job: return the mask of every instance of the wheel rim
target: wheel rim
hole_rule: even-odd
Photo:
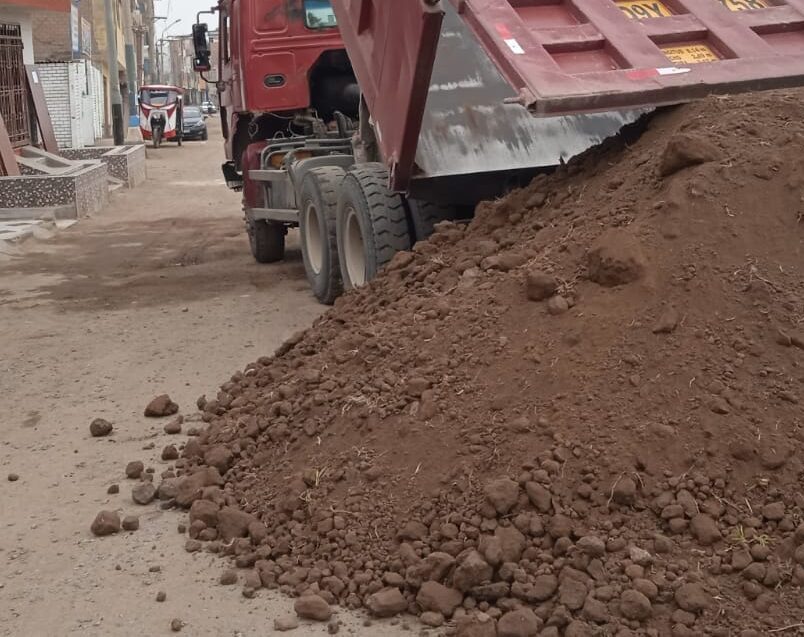
[[[305,228],[304,239],[304,246],[308,259],[311,268],[316,275],[320,273],[323,261],[323,249],[321,228],[319,224],[319,218],[314,204],[311,200],[304,209],[304,224]]]
[[[351,283],[355,287],[362,286],[366,281],[364,244],[358,216],[356,211],[350,207],[347,211],[343,244],[346,269]]]

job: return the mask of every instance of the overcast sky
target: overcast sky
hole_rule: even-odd
[[[168,30],[168,35],[185,35],[191,33],[192,24],[195,23],[197,11],[206,10],[216,4],[215,0],[155,0],[154,4],[155,16],[167,16],[168,20],[157,20],[157,31],[158,37],[162,37],[164,28],[177,19],[182,20]],[[214,28],[218,19],[214,16],[205,16],[206,22],[210,25],[210,29]]]

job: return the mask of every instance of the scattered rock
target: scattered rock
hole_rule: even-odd
[[[218,582],[222,585],[227,586],[236,584],[238,580],[238,576],[236,571],[232,569],[227,569],[222,572]]]
[[[91,532],[97,536],[106,536],[117,533],[121,530],[121,523],[120,518],[117,512],[105,510],[98,513],[91,525]]]
[[[332,614],[332,610],[325,600],[318,595],[312,594],[310,595],[305,595],[297,599],[294,604],[294,609],[297,615],[305,619],[309,619],[317,621],[325,621],[329,620]]]
[[[444,624],[445,619],[441,613],[430,611],[425,611],[420,615],[419,620],[424,625],[431,627],[439,627]]]
[[[281,632],[285,632],[294,630],[299,627],[299,620],[295,617],[290,616],[286,617],[274,618],[274,630]]]
[[[709,546],[721,540],[722,536],[717,524],[710,516],[703,514],[698,514],[693,517],[690,523],[690,531],[702,546]]]
[[[595,243],[587,255],[587,273],[590,280],[604,287],[614,287],[624,285],[638,280],[643,276],[646,265],[646,261],[639,243],[628,231],[621,229],[613,229],[604,233]]]
[[[391,617],[407,610],[407,601],[398,588],[394,587],[387,587],[369,596],[366,604],[369,611],[373,616],[381,618]]]
[[[563,296],[555,295],[548,300],[546,305],[548,313],[552,315],[561,315],[569,310],[569,302]]]
[[[680,608],[686,611],[694,613],[700,613],[712,606],[712,598],[699,583],[688,583],[680,586],[675,593],[675,598],[676,602]]]
[[[624,617],[634,620],[643,621],[649,618],[652,614],[652,606],[650,600],[643,594],[635,590],[625,590],[621,596],[620,601],[620,610]]]
[[[455,589],[449,588],[437,582],[431,581],[427,581],[421,586],[417,595],[416,600],[420,608],[424,611],[430,611],[439,612],[446,617],[450,617],[457,606],[459,606],[463,600],[463,594],[459,591]]]
[[[113,425],[104,419],[100,418],[96,418],[91,423],[89,428],[92,437],[104,437],[110,434],[113,430]]]
[[[136,485],[132,490],[131,497],[134,502],[141,505],[146,505],[153,501],[156,495],[157,488],[151,482],[143,482]]]
[[[123,518],[121,525],[123,530],[130,531],[135,531],[139,529],[139,517],[134,515],[128,515]]]
[[[652,332],[655,334],[668,334],[675,331],[680,321],[680,317],[678,311],[674,308],[670,307],[665,309],[652,327]]]
[[[158,591],[156,597],[156,601],[161,603],[165,601],[167,596],[165,591]]]
[[[183,418],[184,417],[180,415],[173,419],[164,426],[164,432],[171,435],[180,434],[182,429]]]
[[[629,506],[633,505],[636,499],[637,489],[637,483],[629,476],[622,476],[614,485],[612,491],[612,500],[617,503],[622,505]]]
[[[172,415],[178,413],[178,405],[171,400],[168,394],[164,394],[156,397],[147,405],[144,411],[144,415],[147,417],[163,417]]]
[[[526,295],[529,300],[539,302],[548,299],[557,293],[558,287],[558,283],[555,277],[537,269],[528,272],[526,276]]]
[[[142,474],[144,470],[144,466],[143,462],[139,461],[132,461],[127,464],[125,470],[126,477],[130,479],[139,479]]]
[[[107,494],[114,495],[119,493],[120,489],[118,484],[113,484],[109,486],[107,490]]]
[[[10,482],[15,482],[19,480],[19,475],[15,473],[9,473],[6,479]]]
[[[499,620],[497,626],[497,633],[498,637],[535,637],[538,635],[542,622],[529,607],[516,610],[505,613]]]
[[[170,621],[170,627],[173,632],[180,632],[185,624],[181,619],[175,618]]]
[[[164,447],[161,454],[161,459],[165,461],[170,461],[175,460],[179,458],[179,454],[177,448],[171,444]]]
[[[453,585],[459,590],[463,592],[467,592],[474,587],[491,579],[493,572],[492,566],[486,562],[477,551],[473,550],[468,552],[460,562],[453,575]]]
[[[482,612],[470,615],[463,615],[456,618],[455,623],[456,630],[455,637],[498,637],[497,631],[494,619],[485,613]]]
[[[519,494],[519,485],[514,481],[507,478],[501,478],[487,483],[485,489],[485,494],[488,501],[500,515],[506,514],[517,502]]]

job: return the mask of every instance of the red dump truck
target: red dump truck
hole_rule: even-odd
[[[322,303],[331,303],[343,290],[366,283],[395,253],[428,236],[437,221],[464,216],[479,199],[496,196],[611,136],[648,109],[695,99],[711,93],[747,91],[804,84],[804,0],[286,0],[221,0],[213,10],[219,14],[218,86],[227,160],[222,167],[228,185],[241,191],[252,252],[259,263],[283,259],[286,230],[298,225],[305,269],[315,295]],[[206,23],[194,25],[195,69],[203,73],[211,68]]]

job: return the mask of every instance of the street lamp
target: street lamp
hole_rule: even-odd
[[[164,28],[161,35],[160,39],[158,41],[159,46],[158,73],[158,83],[162,83],[163,67],[164,62],[163,57],[163,45],[166,40],[165,36],[168,30],[180,22],[181,22],[181,18],[178,18]]]

